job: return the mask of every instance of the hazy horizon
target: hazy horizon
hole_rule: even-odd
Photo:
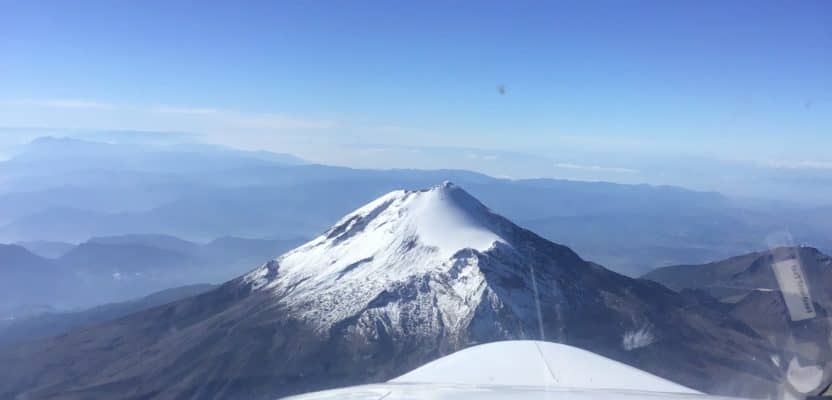
[[[215,145],[243,151],[264,151],[292,155],[314,164],[372,170],[411,169],[418,170],[457,170],[474,172],[501,179],[559,179],[577,181],[631,184],[668,185],[696,191],[717,192],[739,199],[780,201],[785,204],[825,206],[832,191],[832,179],[827,175],[825,165],[808,164],[799,166],[780,164],[763,164],[745,160],[720,160],[694,156],[658,157],[638,160],[641,169],[576,164],[527,153],[459,147],[351,145],[346,147],[365,156],[363,161],[351,161],[338,158],[312,158],[282,149],[230,145],[221,141],[214,141],[202,134],[185,132],[117,130],[81,130],[34,128],[0,128],[0,162],[7,160],[24,151],[28,143],[43,137],[69,138],[91,142],[132,145],[168,146],[182,144]],[[515,168],[516,175],[502,173],[508,167]],[[332,153],[337,153],[339,148],[333,146]],[[798,197],[794,196],[795,191],[802,194]]]
[[[14,2],[0,18],[0,48],[9,56],[0,63],[0,155],[37,129],[42,133],[120,131],[185,132],[195,141],[248,149],[290,153],[317,163],[363,168],[465,169],[508,178],[558,178],[633,183],[670,184],[737,195],[814,202],[832,195],[832,161],[826,149],[832,146],[832,47],[832,4],[815,0],[797,5],[771,1],[754,4],[703,2],[680,4],[648,1],[636,10],[619,2],[563,3],[528,3],[521,8],[492,2],[476,6],[438,1],[416,5],[252,2],[242,9],[225,3],[200,8],[155,1],[125,4],[93,1],[60,8],[44,2]]]

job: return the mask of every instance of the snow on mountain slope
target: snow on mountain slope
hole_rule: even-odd
[[[246,278],[257,289],[272,290],[311,321],[316,321],[323,329],[363,308],[392,284],[423,276],[437,277],[454,271],[457,275],[453,285],[439,289],[439,306],[446,324],[453,326],[476,306],[470,295],[478,297],[484,286],[483,276],[475,267],[478,260],[462,250],[469,249],[485,252],[499,243],[509,246],[510,230],[505,220],[494,214],[473,197],[448,181],[440,185],[421,191],[397,191],[391,192],[347,215],[321,236],[250,273]]]

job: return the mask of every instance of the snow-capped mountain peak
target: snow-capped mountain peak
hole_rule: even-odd
[[[274,290],[276,295],[294,308],[304,310],[309,317],[322,322],[322,326],[359,310],[384,291],[398,284],[429,275],[442,274],[455,268],[471,275],[469,279],[458,279],[454,282],[457,286],[482,285],[482,277],[478,270],[463,268],[459,265],[474,266],[478,261],[466,249],[484,253],[499,243],[510,248],[510,223],[495,214],[464,190],[449,181],[430,188],[416,191],[399,190],[388,193],[347,215],[319,237],[287,253],[247,275],[246,279],[256,289]],[[473,287],[457,287],[464,298]]]
[[[423,245],[435,248],[442,257],[447,258],[462,249],[469,248],[484,251],[491,247],[495,241],[506,242],[500,236],[492,213],[476,199],[460,188],[449,182],[421,191],[402,191],[394,192],[382,197],[382,206],[385,210],[373,209],[370,215],[379,210],[385,215],[378,215],[382,224],[395,219],[399,220],[399,234],[414,237]],[[348,221],[355,221],[361,218],[353,214],[348,217]]]
[[[461,249],[469,248],[484,251],[491,247],[494,242],[499,241],[505,242],[498,233],[499,227],[494,215],[476,199],[462,189],[447,181],[439,185],[421,191],[395,191],[387,194],[348,215],[327,232],[327,236],[336,240],[342,240],[357,232],[389,224],[387,230],[395,230],[396,235],[417,238],[420,244],[434,248],[443,257],[448,258]]]
[[[707,312],[690,311],[678,295],[656,284],[627,278],[584,260],[567,247],[549,241],[496,214],[460,188],[448,182],[424,190],[391,192],[348,214],[318,238],[258,268],[234,283],[234,295],[244,294],[252,309],[273,317],[267,324],[293,327],[294,336],[276,335],[274,341],[297,340],[285,346],[306,346],[307,340],[317,340],[322,351],[308,354],[325,375],[331,354],[341,352],[341,360],[361,361],[371,374],[387,377],[396,366],[411,365],[477,343],[508,339],[529,339],[555,341],[589,348],[613,359],[633,361],[639,367],[693,387],[703,387],[702,377],[737,374],[736,370],[720,367],[728,354],[733,364],[738,353],[748,355],[742,362],[775,377],[774,365],[763,361],[771,353],[761,341],[724,325]],[[646,340],[631,346],[633,332]],[[669,361],[663,354],[680,354]]]

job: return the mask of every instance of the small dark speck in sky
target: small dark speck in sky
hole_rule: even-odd
[[[504,85],[502,84],[501,84],[497,86],[498,93],[501,95],[505,95],[506,93],[506,89]]]
[[[814,100],[810,98],[806,100],[804,104],[804,108],[808,110],[809,109],[811,109],[814,104]]]

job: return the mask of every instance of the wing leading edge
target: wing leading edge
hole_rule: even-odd
[[[313,393],[291,397],[295,400],[317,400],[340,399],[373,400],[438,399],[447,400],[468,399],[487,400],[510,399],[624,400],[635,399],[725,399],[710,396],[627,365],[579,348],[561,344],[536,341],[504,341],[474,346],[436,360],[383,384],[365,385]]]

